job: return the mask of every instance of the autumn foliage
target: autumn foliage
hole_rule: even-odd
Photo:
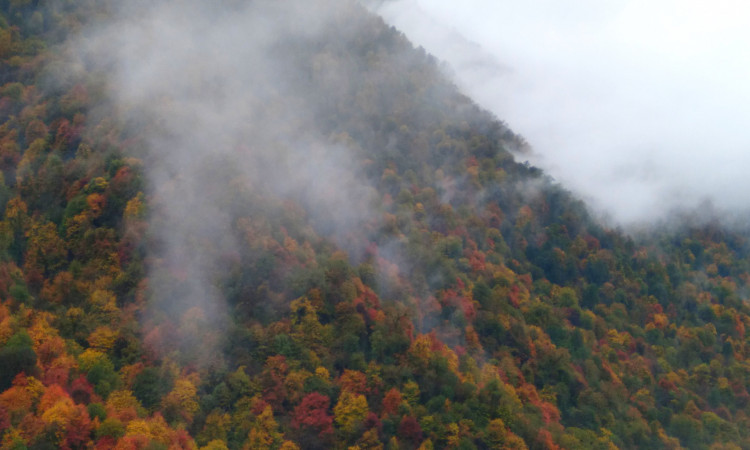
[[[206,157],[204,172],[169,176],[208,178],[213,202],[229,218],[224,238],[233,245],[220,253],[211,237],[193,236],[183,244],[211,254],[215,264],[200,275],[163,256],[163,206],[147,172],[156,155],[146,134],[163,125],[112,107],[104,93],[108,74],[76,68],[63,72],[61,64],[79,64],[59,45],[111,14],[111,2],[0,1],[0,440],[0,448],[128,449],[343,448],[361,449],[500,448],[750,448],[750,349],[746,330],[750,323],[750,255],[746,231],[729,230],[716,223],[672,229],[634,238],[591,219],[583,204],[530,165],[516,163],[512,151],[527,145],[503,124],[479,109],[446,81],[434,60],[354,2],[340,2],[319,37],[286,41],[276,50],[289,55],[283,82],[302,84],[289,98],[269,97],[263,115],[300,103],[314,105],[305,125],[328,146],[345,149],[359,180],[373,194],[368,213],[342,232],[329,224],[327,215],[352,211],[319,211],[302,192],[276,191],[234,170],[253,147],[269,146],[282,155],[291,138],[270,142],[246,136],[233,143],[226,161]],[[209,280],[212,304],[182,304],[198,274]],[[184,217],[193,223],[209,217]]]

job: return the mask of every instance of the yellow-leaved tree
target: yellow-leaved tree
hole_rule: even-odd
[[[181,418],[188,424],[192,422],[194,416],[200,408],[197,395],[197,390],[194,383],[185,376],[176,380],[173,390],[164,398],[163,403],[164,410],[168,417],[177,418]]]
[[[364,395],[353,393],[348,391],[344,391],[339,398],[337,403],[334,408],[334,419],[336,424],[344,431],[348,434],[355,431],[359,424],[361,424],[367,416],[369,409],[367,401]]]

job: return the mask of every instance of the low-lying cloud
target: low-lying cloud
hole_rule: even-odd
[[[750,35],[744,21],[750,13],[747,4],[736,0],[714,2],[642,1],[599,2],[588,0],[561,3],[549,0],[526,2],[393,0],[379,3],[374,9],[418,44],[448,63],[458,86],[527,139],[534,150],[527,158],[589,202],[596,211],[622,225],[653,223],[676,211],[691,211],[709,203],[720,216],[750,214],[745,194],[750,188],[750,178],[745,173],[750,164],[750,83],[750,57],[745,47]]]
[[[308,218],[324,235],[345,245],[348,233],[370,217],[371,188],[362,180],[346,142],[337,142],[322,134],[315,122],[314,104],[325,101],[324,94],[300,93],[299,56],[293,51],[317,39],[332,23],[336,2],[284,0],[202,2],[198,0],[122,3],[109,12],[110,19],[94,23],[73,46],[89,69],[103,74],[111,104],[110,112],[134,129],[128,131],[142,140],[144,162],[152,211],[149,285],[151,293],[149,320],[157,322],[162,318],[187,323],[197,317],[215,330],[227,320],[227,306],[221,288],[223,261],[231,261],[241,249],[235,228],[239,218],[251,215],[236,198],[248,192],[292,200],[306,208]],[[210,359],[216,348],[201,341],[203,354],[195,355],[199,359]],[[198,344],[189,340],[184,346]]]

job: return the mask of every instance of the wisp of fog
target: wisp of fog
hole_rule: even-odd
[[[750,163],[750,130],[746,122],[750,114],[750,55],[745,48],[750,36],[746,23],[750,7],[739,0],[721,0],[717,2],[639,1],[602,2],[583,0],[562,3],[549,0],[518,2],[419,0],[390,0],[372,6],[385,19],[449,65],[456,83],[480,104],[489,109],[527,139],[534,150],[527,158],[586,200],[601,214],[621,225],[656,223],[672,212],[698,211],[704,204],[721,217],[747,215],[750,209],[744,194],[750,187],[750,178],[744,174]]]
[[[359,179],[345,143],[333,144],[316,133],[310,106],[298,99],[294,68],[289,61],[295,57],[283,47],[292,41],[311,41],[325,28],[333,10],[325,1],[311,3],[302,1],[206,2],[188,0],[118,5],[110,12],[111,19],[94,25],[76,45],[88,67],[104,73],[114,112],[145,141],[142,156],[148,179],[152,211],[149,285],[152,299],[148,320],[156,321],[165,316],[181,321],[200,322],[216,331],[226,319],[226,303],[217,284],[221,277],[222,261],[233,259],[238,247],[232,232],[237,217],[250,212],[236,210],[234,196],[239,192],[252,190],[282,198],[289,197],[308,207],[310,219],[334,239],[344,235],[368,216],[369,187]],[[196,359],[209,359],[216,348],[205,343],[206,336],[196,335],[193,350],[205,352]]]

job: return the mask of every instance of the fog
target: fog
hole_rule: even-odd
[[[189,0],[121,4],[109,12],[109,20],[95,22],[72,46],[81,59],[79,69],[102,73],[111,106],[102,110],[116,116],[126,131],[144,142],[138,156],[144,160],[151,211],[149,261],[149,313],[144,315],[148,328],[172,320],[184,352],[203,362],[218,358],[217,346],[229,314],[221,286],[229,267],[237,264],[242,246],[237,233],[237,219],[260,214],[245,207],[254,196],[293,200],[307,209],[307,219],[327,236],[345,246],[347,233],[369,217],[370,188],[361,178],[346,143],[334,142],[318,133],[311,104],[322,101],[312,93],[300,97],[294,51],[295,45],[315,40],[333,18],[331,2],[277,1],[207,3]]]
[[[397,75],[369,73],[391,67],[365,66],[334,55],[331,42],[370,42],[371,36],[359,36],[355,16],[344,12],[354,4],[335,0],[261,0],[257,2],[177,0],[118,4],[83,31],[70,50],[79,57],[70,70],[75,75],[98,73],[110,104],[99,108],[100,114],[111,115],[138,144],[129,150],[142,159],[147,180],[150,223],[148,257],[149,309],[146,330],[172,320],[183,349],[206,361],[217,356],[216,346],[229,314],[222,282],[242,258],[240,219],[265,214],[253,199],[291,200],[305,210],[302,220],[353,256],[369,243],[356,235],[379,221],[374,192],[363,172],[364,150],[346,136],[333,137],[346,127],[336,125],[324,132],[320,121],[341,120],[321,113],[351,99],[352,92],[377,93],[387,111],[398,109]],[[662,33],[669,9],[652,9],[647,21],[638,3],[603,6],[578,2],[562,8],[553,3],[506,7],[468,0],[459,7],[451,3],[396,0],[375,7],[382,16],[448,63],[457,83],[472,97],[526,137],[534,151],[518,156],[540,166],[591,203],[597,211],[625,225],[666,216],[670,210],[712,204],[711,211],[747,211],[742,198],[749,179],[742,173],[750,158],[744,151],[750,141],[742,121],[750,92],[740,84],[749,71],[736,46],[726,45],[744,34],[740,22],[701,27],[698,36],[681,28],[724,17],[695,5],[682,9],[668,35]],[[375,134],[362,119],[354,120],[362,135]],[[385,153],[409,150],[384,143]]]
[[[391,0],[374,4],[373,9],[416,43],[446,62],[457,84],[478,103],[492,111],[529,142],[533,152],[518,159],[528,159],[588,202],[598,214],[619,225],[654,224],[675,212],[708,211],[721,218],[735,218],[750,213],[745,194],[750,188],[750,178],[745,173],[750,164],[750,83],[750,54],[746,48],[750,35],[747,25],[750,9],[747,3],[733,0],[710,2],[663,0],[658,2],[577,0],[563,3],[549,0],[518,2],[419,0]]]

